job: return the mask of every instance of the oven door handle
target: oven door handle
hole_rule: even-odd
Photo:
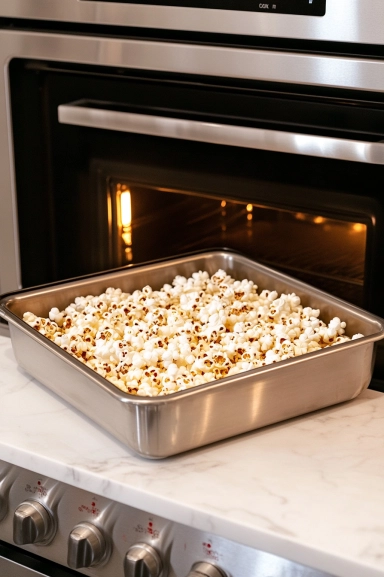
[[[193,120],[142,114],[84,105],[84,100],[58,106],[58,119],[60,123],[79,126],[185,140],[262,150],[342,160],[374,164],[384,164],[384,143],[354,140],[324,136],[290,132]]]

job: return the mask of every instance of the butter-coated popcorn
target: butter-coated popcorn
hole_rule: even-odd
[[[157,291],[148,285],[130,294],[112,286],[100,295],[79,296],[62,311],[55,307],[50,310],[48,318],[41,318],[28,311],[24,315],[24,321],[102,376],[122,391],[141,396],[166,395],[314,351],[351,340],[345,333],[346,323],[336,316],[327,324],[320,319],[320,310],[302,306],[297,294],[281,294],[265,289],[258,293],[258,287],[250,280],[235,280],[222,269],[211,276],[205,271],[197,271],[189,278],[180,275]],[[355,334],[352,339],[361,338],[362,334]]]

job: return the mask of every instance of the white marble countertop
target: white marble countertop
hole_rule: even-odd
[[[341,577],[375,577],[384,575],[384,394],[368,390],[355,400],[178,456],[158,461],[145,460],[130,453],[126,448],[27,375],[16,365],[9,337],[0,337],[0,459],[184,524],[214,533]]]

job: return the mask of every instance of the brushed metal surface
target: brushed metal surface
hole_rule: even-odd
[[[384,91],[384,62],[380,59],[338,55],[324,55],[311,53],[245,48],[187,43],[144,40],[47,33],[41,33],[13,30],[0,30],[0,61],[5,70],[11,58],[44,59],[53,62],[79,63],[186,74],[196,74],[208,76],[255,80],[370,91]],[[7,87],[7,74],[2,81]]]
[[[323,136],[304,134],[191,120],[125,112],[81,106],[76,103],[62,105],[58,106],[58,118],[60,123],[88,127],[164,137],[201,142],[294,154],[374,164],[384,164],[384,143],[378,142],[374,143]]]
[[[235,34],[343,42],[352,42],[372,44],[383,44],[382,24],[384,20],[384,6],[382,0],[372,0],[368,3],[361,0],[327,0],[325,16],[321,17],[245,12],[230,10],[204,9],[166,6],[142,5],[131,3],[109,3],[100,1],[58,0],[21,0],[11,2],[7,0],[0,0],[0,16],[50,20],[56,21],[106,24],[118,26],[132,26],[165,29]]]
[[[185,577],[190,574],[191,569],[197,562],[202,567],[212,567],[212,559],[208,551],[204,553],[201,543],[211,543],[211,548],[220,559],[220,569],[230,577],[332,577],[327,573],[257,549],[256,542],[246,545],[234,542],[219,535],[183,525],[158,516],[147,511],[143,511],[47,477],[36,472],[9,465],[0,460],[0,480],[11,474],[13,481],[11,490],[7,499],[9,509],[13,511],[25,496],[26,487],[29,491],[37,490],[37,482],[42,490],[37,498],[42,505],[49,503],[56,509],[60,527],[51,543],[45,546],[30,544],[19,548],[21,552],[30,552],[40,557],[57,563],[65,569],[68,565],[66,560],[68,535],[76,525],[86,523],[96,524],[111,542],[111,554],[107,562],[103,565],[80,570],[80,573],[93,577],[124,577],[124,559],[129,549],[138,544],[138,535],[137,528],[141,529],[140,543],[161,553],[163,558],[163,570],[160,577]],[[27,568],[24,573],[22,565],[13,565],[5,557],[0,544],[0,577],[25,577],[30,574]],[[12,544],[12,516],[8,515],[0,524],[0,541]],[[209,577],[217,576],[218,570],[214,573],[208,573]],[[151,533],[144,530],[151,523]],[[47,574],[37,572],[30,575],[43,575]],[[197,575],[201,577],[201,570]],[[9,566],[11,571],[7,572]]]
[[[196,254],[114,271],[8,295],[0,300],[0,313],[10,324],[11,339],[17,361],[26,371],[107,430],[138,454],[150,458],[162,458],[357,397],[368,385],[372,375],[375,342],[384,337],[384,328],[380,319],[354,306],[283,274],[230,251],[223,250]],[[301,297],[303,305],[319,308],[325,322],[336,316],[346,320],[350,334],[363,333],[365,337],[332,347],[262,367],[166,396],[149,398],[125,394],[33,329],[21,319],[26,310],[45,317],[53,306],[63,309],[77,296],[84,294],[99,294],[111,286],[119,287],[127,293],[148,284],[156,290],[179,274],[187,277],[197,270],[205,270],[212,274],[222,268],[237,279],[249,278],[259,287],[286,293],[294,292]]]

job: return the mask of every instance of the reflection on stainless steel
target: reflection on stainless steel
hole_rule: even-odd
[[[370,383],[375,341],[384,338],[384,329],[381,320],[347,303],[230,251],[212,251],[124,269],[14,294],[3,298],[0,304],[0,313],[10,324],[11,337],[18,362],[29,373],[114,435],[134,451],[146,457],[161,458],[356,397]],[[165,397],[138,397],[122,393],[107,381],[69,355],[21,320],[26,309],[46,317],[52,305],[62,309],[77,296],[84,294],[99,294],[111,285],[130,292],[149,283],[155,290],[179,274],[187,277],[197,270],[206,270],[212,275],[220,267],[236,278],[252,279],[260,289],[264,287],[282,292],[294,292],[300,296],[304,305],[320,308],[325,322],[336,316],[347,320],[349,334],[362,333],[364,337],[343,344],[222,379]],[[203,437],[201,423],[206,423]]]
[[[375,164],[384,164],[384,144],[379,142],[375,143],[314,135],[305,135],[279,131],[231,125],[131,113],[81,106],[73,103],[66,105],[59,105],[58,110],[59,122],[73,125],[179,139],[224,145],[319,157]]]
[[[0,0],[0,15],[26,18],[109,24],[120,26],[141,26],[152,28],[184,30],[258,36],[270,36],[284,38],[293,38],[374,44],[382,44],[382,23],[384,19],[384,8],[382,0],[370,0],[369,7],[360,0],[327,0],[326,14],[322,17],[294,16],[290,15],[243,12],[232,10],[215,10],[181,7],[146,5],[131,3],[112,4],[100,1],[58,0],[34,0],[33,4],[28,0],[19,0],[15,2]]]

